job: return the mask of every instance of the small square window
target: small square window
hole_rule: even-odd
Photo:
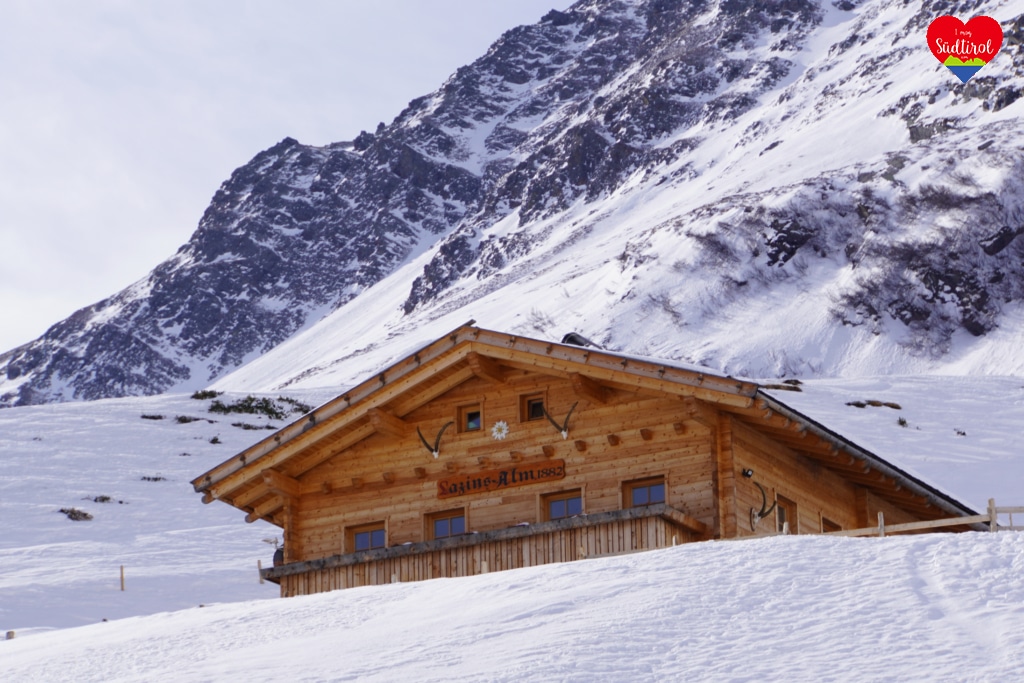
[[[582,495],[580,490],[561,492],[544,496],[544,511],[547,520],[553,520],[576,516],[582,514],[583,510],[582,503]]]
[[[386,547],[386,530],[383,522],[368,524],[349,528],[347,535],[349,552],[359,552],[377,549]]]
[[[521,422],[538,420],[542,420],[546,417],[544,412],[545,408],[544,397],[540,394],[521,396]]]
[[[666,490],[664,478],[660,477],[627,483],[624,488],[624,498],[628,507],[638,507],[666,503]]]
[[[464,509],[459,509],[430,514],[427,518],[428,534],[431,539],[439,539],[466,534],[466,522]]]
[[[458,423],[460,432],[478,431],[482,429],[482,412],[478,403],[473,405],[463,406],[459,408],[459,418]]]

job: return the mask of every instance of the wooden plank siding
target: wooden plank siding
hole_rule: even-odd
[[[293,536],[301,545],[302,561],[345,552],[345,528],[387,519],[389,546],[425,540],[424,515],[455,508],[465,508],[468,530],[483,531],[542,521],[542,495],[576,488],[583,491],[584,511],[590,513],[622,509],[622,483],[651,476],[666,476],[668,502],[704,523],[713,525],[714,505],[711,483],[710,430],[687,418],[682,401],[676,398],[652,398],[633,392],[608,390],[606,404],[593,404],[576,396],[569,379],[511,370],[503,386],[475,377],[403,417],[412,434],[401,437],[376,433],[301,476],[303,504],[296,515]],[[438,500],[437,480],[452,476],[452,469],[461,474],[514,465],[516,453],[522,463],[548,460],[541,447],[550,447],[554,459],[565,460],[566,476],[563,480]],[[467,402],[481,405],[484,430],[460,434],[454,427],[444,432],[437,461],[421,444],[415,430],[418,426],[429,441]],[[547,420],[519,421],[520,396],[542,393],[549,411],[562,418],[574,403],[578,404],[570,421],[570,438],[565,440]],[[489,428],[500,419],[511,425],[508,439],[493,440]],[[382,460],[396,477],[390,485],[381,478]],[[363,481],[362,491],[350,487],[353,479]],[[618,445],[610,445],[607,434],[617,434]],[[639,429],[650,429],[650,440],[643,439]],[[582,453],[574,446],[577,440],[587,443]],[[426,470],[423,478],[416,477],[415,468]],[[683,424],[683,433],[678,433],[675,424]],[[325,481],[332,493],[323,493]]]

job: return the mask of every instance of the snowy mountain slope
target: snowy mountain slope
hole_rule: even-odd
[[[64,680],[70,670],[77,681],[228,680],[267,681],[536,681],[655,680],[718,681],[790,680],[853,681],[1012,681],[1024,674],[1024,651],[1018,645],[1024,620],[1024,534],[975,534],[875,539],[780,537],[734,543],[703,543],[638,554],[455,579],[360,588],[292,599],[216,605],[0,641],[0,676],[8,681]]]
[[[280,537],[280,530],[261,522],[247,526],[238,510],[222,504],[203,505],[189,483],[193,478],[257,441],[267,431],[234,426],[281,426],[289,419],[270,419],[262,415],[209,412],[213,399],[196,400],[182,394],[14,408],[0,412],[0,517],[9,521],[0,543],[0,632],[61,628],[224,601],[276,597],[277,586],[257,584],[256,560],[268,567],[274,549],[262,539]],[[1020,483],[1024,478],[1024,460],[1017,447],[1024,409],[1024,381],[1015,378],[881,377],[863,379],[806,381],[801,392],[775,391],[780,400],[976,509],[984,509],[991,496],[1001,505],[1022,505]],[[304,391],[284,394],[315,405],[333,397],[334,391]],[[92,521],[72,521],[58,510],[71,507],[92,514]],[[859,408],[846,403],[870,401],[899,404],[899,408],[870,405]],[[229,406],[245,396],[225,394],[216,399]],[[125,565],[126,592],[119,591],[119,566]]]
[[[231,426],[236,423],[261,427],[282,422],[257,415],[209,413],[211,402],[175,395],[20,408],[0,413],[0,515],[7,523],[0,544],[0,623],[13,628],[69,626],[196,605],[216,600],[238,600],[277,596],[277,587],[257,584],[256,559],[268,564],[274,549],[260,540],[281,535],[266,523],[245,524],[232,508],[202,505],[189,483],[194,476],[257,441],[266,431]],[[92,515],[92,521],[72,521],[58,510],[77,509]],[[125,566],[126,592],[119,592],[119,566]],[[324,396],[306,393],[303,400],[317,403]],[[227,403],[241,397],[224,395],[219,399]]]
[[[896,372],[1024,372],[1019,352],[1024,246],[1024,126],[1020,125],[1024,76],[1024,17],[1011,0],[906,3],[888,0],[832,4],[807,0],[667,3],[659,0],[583,0],[565,12],[550,12],[540,23],[507,32],[482,58],[458,71],[435,93],[416,99],[391,124],[347,142],[316,149],[287,139],[240,169],[221,188],[191,241],[143,282],[54,326],[42,339],[3,355],[0,394],[8,405],[200,387],[276,347],[271,365],[289,366],[291,374],[271,379],[264,370],[246,369],[223,386],[273,386],[314,376],[343,358],[394,339],[392,351],[427,341],[426,329],[451,328],[470,317],[500,329],[540,328],[552,337],[573,327],[617,349],[679,358],[746,375],[854,375]],[[933,59],[923,40],[929,21],[948,12],[996,16],[1006,35],[1003,51],[965,86]],[[335,350],[302,368],[282,359],[281,342],[317,328],[331,336],[353,325]]]
[[[892,25],[902,25],[900,42],[911,43],[915,34],[896,19],[920,25],[922,12],[891,4],[867,3],[853,13],[830,9],[789,79],[765,97],[783,103],[714,126],[688,156],[647,181],[637,179],[604,197],[524,225],[515,213],[479,233],[479,242],[529,245],[528,251],[487,272],[471,268],[428,305],[406,315],[407,294],[447,251],[444,244],[398,271],[321,323],[218,384],[235,389],[347,383],[402,356],[387,340],[408,336],[423,344],[471,317],[486,327],[552,338],[575,328],[615,349],[690,361],[747,376],[838,375],[920,372],[1023,374],[1019,243],[1006,237],[1005,225],[1020,225],[1020,105],[1004,106],[957,95],[958,85],[943,90],[934,104],[913,108],[907,95],[939,81],[942,69],[927,52],[887,64],[891,74],[863,73],[864,55],[882,46]],[[960,129],[927,138],[915,127],[926,110],[957,116]],[[987,91],[1013,93],[1019,78],[1008,56]],[[852,32],[876,36],[853,54],[833,47]],[[777,139],[796,152],[782,156],[782,145],[760,154]],[[855,95],[816,97],[841,87]],[[894,107],[912,108],[918,114],[902,118]],[[390,354],[362,356],[370,349],[390,348]],[[833,144],[837,132],[854,144]],[[973,178],[972,184],[956,185],[952,179]]]

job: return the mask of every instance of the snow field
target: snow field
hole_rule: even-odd
[[[1024,648],[1018,647],[1024,621],[1024,534],[1006,532],[861,539],[814,537],[777,537],[741,542],[707,542],[652,552],[455,579],[363,588],[292,599],[214,605],[40,634],[0,643],[0,679],[42,681],[66,680],[72,670],[76,681],[228,680],[273,681],[488,681],[763,680],[876,681],[882,680],[1017,681],[1024,670]]]

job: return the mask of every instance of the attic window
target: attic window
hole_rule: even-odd
[[[458,423],[460,432],[465,432],[478,431],[482,429],[482,412],[479,404],[473,404],[460,407]]]
[[[544,398],[542,394],[526,395],[521,397],[521,421],[523,422],[544,419]]]

